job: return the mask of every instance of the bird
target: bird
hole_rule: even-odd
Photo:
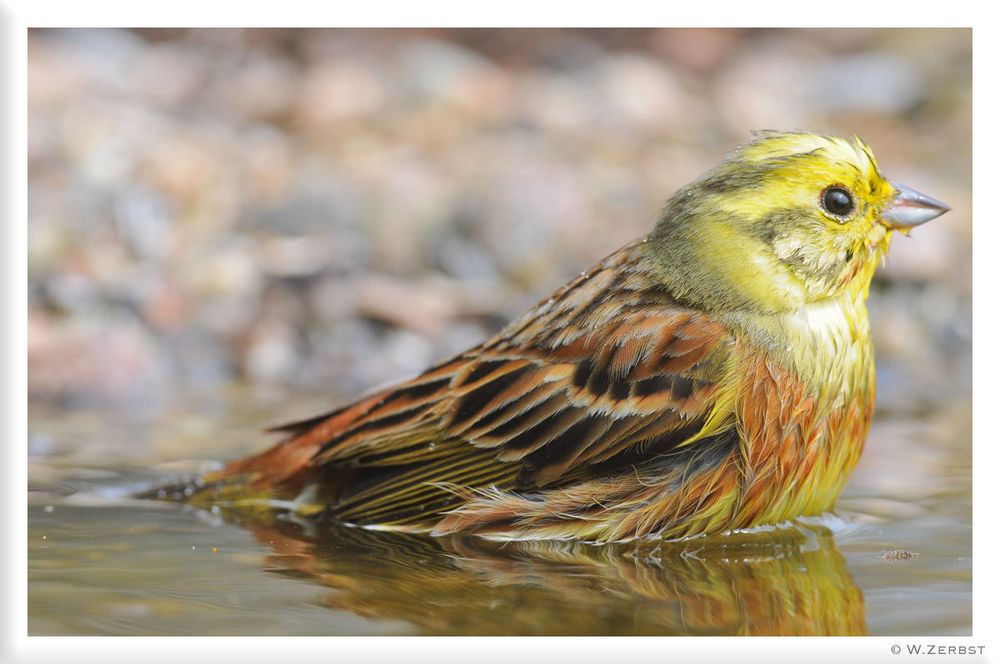
[[[479,345],[440,362],[415,377],[318,416],[274,428],[284,436],[275,446],[198,477],[177,495],[188,502],[256,519],[282,514],[316,522],[438,536],[467,535],[499,540],[579,540],[602,543],[654,538],[669,540],[727,533],[829,512],[862,454],[875,405],[875,357],[866,304],[872,278],[896,232],[904,233],[950,210],[944,203],[885,178],[865,141],[803,131],[764,130],[725,156],[720,164],[668,198],[651,232],[607,256]]]

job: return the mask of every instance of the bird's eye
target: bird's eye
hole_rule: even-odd
[[[854,207],[854,201],[849,191],[842,187],[838,186],[834,186],[826,189],[823,193],[821,199],[823,207],[826,211],[839,217],[845,217],[853,211]]]

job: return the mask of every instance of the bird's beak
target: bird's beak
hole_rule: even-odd
[[[949,211],[950,207],[943,203],[903,185],[892,183],[897,192],[896,196],[881,216],[882,223],[892,229],[899,230],[906,232],[914,227],[931,220]]]

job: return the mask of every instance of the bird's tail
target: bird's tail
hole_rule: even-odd
[[[288,434],[285,439],[262,452],[229,462],[220,470],[169,482],[142,492],[136,497],[184,502],[204,507],[214,506],[243,513],[291,511],[306,515],[322,511],[326,503],[324,496],[319,495],[319,488],[325,495],[336,488],[327,484],[321,488],[316,480],[321,470],[314,461],[317,453],[340,432],[363,416],[382,395],[376,394],[359,402],[323,415],[273,428],[269,431]]]

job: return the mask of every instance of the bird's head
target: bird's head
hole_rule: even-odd
[[[720,165],[674,195],[669,201],[651,238],[656,264],[675,293],[694,304],[716,309],[790,310],[849,291],[864,294],[895,230],[907,231],[948,211],[947,205],[883,178],[870,148],[859,139],[849,140],[809,133],[768,131],[755,133],[752,141],[730,153]]]

